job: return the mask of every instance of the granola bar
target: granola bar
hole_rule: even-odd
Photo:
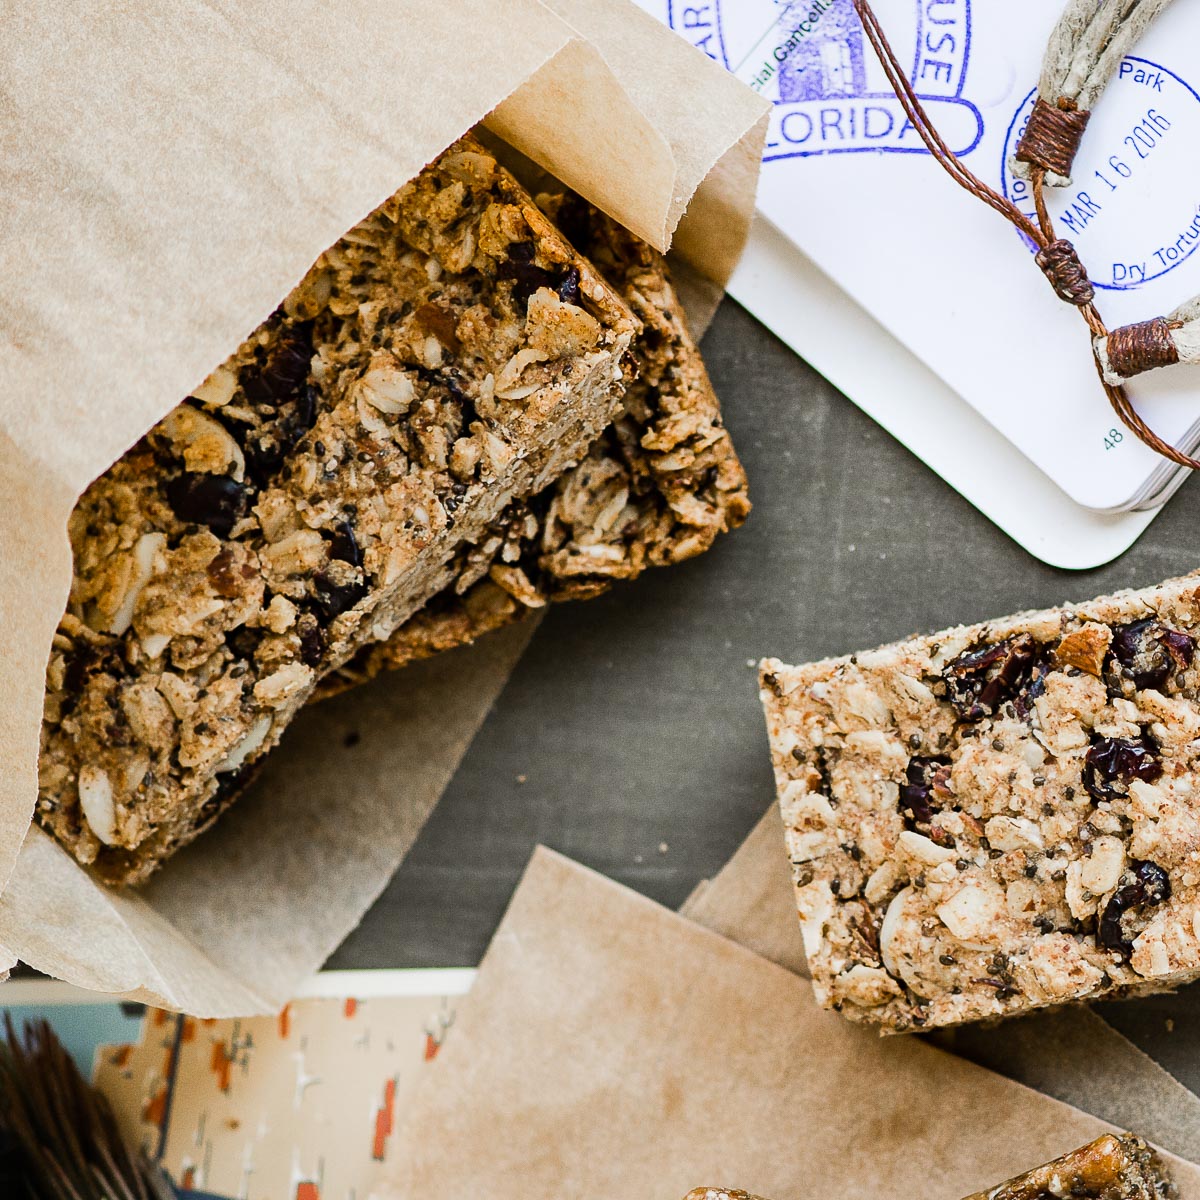
[[[587,598],[603,592],[616,580],[636,578],[646,567],[677,563],[707,550],[719,533],[740,526],[750,511],[745,476],[721,417],[720,406],[688,328],[664,258],[616,222],[572,193],[540,193],[537,201],[574,244],[606,276],[643,324],[630,349],[638,370],[626,392],[622,414],[591,449],[584,461],[530,501],[514,503],[479,544],[463,549],[454,583],[397,631],[388,642],[365,648],[353,661],[321,683],[320,696],[336,692],[379,673],[470,641],[553,601]]]
[[[1068,1001],[1169,990],[1200,975],[1200,797],[1196,789],[1200,736],[1200,668],[1194,651],[1200,631],[1200,578],[1192,576],[1079,604],[946,631],[866,653],[795,668],[769,659],[761,667],[761,688],[804,939],[816,993],[823,1004],[892,1032],[1005,1016]]]
[[[733,1189],[703,1187],[693,1189],[683,1200],[761,1200],[761,1198],[744,1191]]]
[[[1132,1134],[1106,1134],[1085,1146],[991,1189],[972,1194],[965,1200],[1042,1200],[1046,1197],[1070,1197],[1082,1200],[1168,1200],[1176,1191],[1158,1157],[1142,1139]]]
[[[1159,1158],[1143,1139],[1132,1134],[1105,1134],[1085,1146],[997,1186],[968,1196],[964,1200],[1048,1200],[1052,1197],[1069,1197],[1073,1200],[1171,1200],[1177,1193]],[[683,1200],[761,1200],[749,1193],[733,1189],[700,1187],[690,1192]]]
[[[74,583],[48,666],[37,818],[79,859],[113,882],[136,882],[208,824],[237,789],[240,777],[274,744],[321,677],[394,630],[450,580],[457,547],[478,540],[512,500],[540,490],[580,455],[615,414],[623,389],[623,359],[638,322],[596,270],[572,249],[517,182],[477,143],[465,138],[324,254],[280,308],[192,395],[87,490],[71,517]]]

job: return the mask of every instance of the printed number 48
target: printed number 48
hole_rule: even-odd
[[[1122,431],[1115,428],[1109,430],[1104,440],[1104,445],[1106,450],[1110,450],[1123,441],[1124,435]]]

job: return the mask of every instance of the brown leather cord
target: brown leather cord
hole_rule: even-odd
[[[907,76],[898,61],[868,0],[854,0],[854,4],[868,38],[910,122],[935,159],[957,183],[1006,218],[1041,248],[1046,243],[1039,229],[1006,197],[997,192],[967,169],[945,143],[929,119]]]
[[[1055,237],[1052,220],[1047,207],[1045,193],[1045,179],[1046,171],[1040,167],[1035,167],[1032,174],[1034,202],[1040,228],[1047,243],[1054,241]]]
[[[1147,371],[1176,364],[1180,361],[1178,349],[1172,336],[1172,326],[1165,317],[1157,318],[1111,330],[1107,338],[1107,352],[1112,373],[1128,378]]]
[[[1095,290],[1073,244],[1064,238],[1052,241],[1037,253],[1035,260],[1053,286],[1056,293],[1061,299],[1078,307],[1083,307],[1091,303],[1095,296]]]
[[[1040,95],[1036,100],[1029,120],[1015,152],[1016,159],[1040,169],[1065,177],[1069,177],[1091,114],[1078,109],[1071,101],[1060,98],[1056,105],[1048,104]]]
[[[868,0],[852,0],[865,33],[910,123],[937,162],[959,185],[995,210],[1030,240],[1038,250],[1037,262],[1061,297],[1078,308],[1094,338],[1109,338],[1109,332],[1094,304],[1094,290],[1071,243],[1055,237],[1044,194],[1046,171],[1056,169],[1039,162],[1034,163],[1033,191],[1038,223],[1033,222],[1005,197],[974,175],[951,151],[932,124],[914,88],[894,52]],[[1144,444],[1172,462],[1193,469],[1200,469],[1200,462],[1184,454],[1154,433],[1134,409],[1124,388],[1106,383],[1098,356],[1092,355],[1105,392],[1120,421]],[[1057,134],[1053,131],[1035,140],[1034,147],[1044,146]]]

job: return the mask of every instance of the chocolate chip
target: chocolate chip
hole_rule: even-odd
[[[194,473],[184,471],[166,483],[166,499],[180,521],[204,525],[220,537],[228,537],[233,527],[246,511],[248,499],[247,489],[230,476],[205,473]]]

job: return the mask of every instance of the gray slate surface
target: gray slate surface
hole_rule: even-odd
[[[535,845],[542,842],[674,908],[726,861],[770,803],[773,786],[752,661],[767,653],[798,662],[870,647],[908,634],[1149,583],[1196,567],[1200,488],[1186,485],[1134,548],[1105,568],[1084,573],[1057,571],[1031,558],[734,303],[726,299],[702,345],[748,473],[756,508],[746,526],[702,558],[672,570],[652,572],[596,601],[555,608],[548,614],[435,813],[386,893],[328,964],[333,968],[473,965],[479,960]],[[1193,1090],[1200,1089],[1200,991],[1103,1006],[1104,1015]]]

